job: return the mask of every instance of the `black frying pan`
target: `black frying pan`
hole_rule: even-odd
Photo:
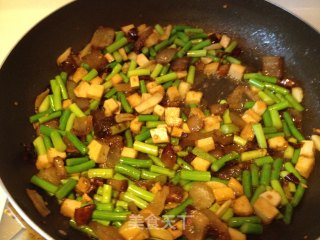
[[[97,1],[77,1],[65,7],[47,18],[30,31],[16,47],[5,62],[0,72],[1,92],[0,96],[1,116],[0,121],[1,137],[0,150],[1,154],[0,165],[1,178],[13,199],[26,215],[48,235],[56,239],[64,239],[58,232],[59,228],[68,231],[68,239],[86,239],[86,237],[68,228],[67,220],[59,215],[57,206],[53,200],[49,200],[53,214],[45,219],[40,217],[25,194],[25,188],[30,186],[29,179],[36,171],[32,162],[25,156],[23,143],[31,143],[33,136],[33,130],[28,121],[28,117],[33,113],[33,104],[35,96],[47,85],[49,80],[56,74],[55,59],[62,51],[71,45],[76,50],[80,50],[89,40],[94,30],[100,25],[111,26],[115,28],[131,23],[139,24],[143,23],[152,24],[159,23],[190,24],[203,27],[208,30],[226,33],[241,40],[241,46],[245,53],[244,58],[247,63],[259,68],[257,57],[267,54],[284,56],[288,76],[292,76],[300,82],[305,90],[305,98],[304,103],[308,108],[304,117],[304,132],[310,135],[312,127],[319,127],[320,107],[320,73],[319,69],[320,55],[320,35],[298,19],[266,2],[250,0],[196,0],[192,1],[178,0],[146,1],[142,2],[117,0],[118,1],[95,0]],[[260,239],[302,239],[307,235],[309,240],[320,236],[320,197],[319,184],[320,165],[316,163],[316,167],[309,181],[310,185],[301,205],[296,209],[293,222],[290,226],[286,226],[280,221],[266,227],[264,234]],[[219,86],[211,90],[212,94],[219,92]]]

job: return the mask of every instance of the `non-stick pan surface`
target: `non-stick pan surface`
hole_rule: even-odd
[[[34,136],[33,130],[27,119],[33,112],[33,104],[35,96],[47,86],[49,80],[58,73],[54,60],[62,51],[71,45],[76,51],[81,49],[90,39],[92,33],[100,25],[110,26],[116,28],[131,23],[139,24],[143,23],[152,24],[159,23],[190,24],[202,27],[208,30],[225,33],[240,39],[245,61],[255,67],[259,68],[259,57],[266,54],[284,56],[286,65],[287,75],[299,81],[305,90],[305,98],[304,103],[308,108],[304,116],[304,132],[310,135],[312,127],[319,127],[320,107],[320,72],[319,67],[320,57],[320,35],[301,21],[282,10],[266,2],[254,0],[197,0],[128,1],[120,0],[115,1],[97,0],[93,1],[77,1],[59,10],[44,20],[28,33],[12,52],[4,64],[0,72],[1,91],[0,98],[0,134],[0,170],[1,178],[12,197],[17,204],[32,221],[51,237],[57,239],[87,239],[76,231],[68,229],[68,221],[59,215],[59,211],[53,200],[49,200],[53,214],[45,219],[40,217],[25,194],[25,189],[30,186],[29,179],[36,171],[33,163],[24,151],[24,144],[31,143]],[[309,181],[310,185],[301,205],[296,209],[293,222],[290,226],[285,226],[281,220],[265,228],[263,236],[257,239],[303,239],[305,235],[310,239],[314,239],[320,236],[320,185],[319,181],[320,173],[320,164],[317,163],[314,171]],[[209,90],[211,96],[219,93],[219,84]],[[58,233],[60,229],[67,231],[68,237],[63,237]]]

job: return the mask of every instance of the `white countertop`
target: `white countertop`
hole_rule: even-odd
[[[2,65],[5,59],[20,39],[34,26],[41,20],[57,9],[73,1],[74,0],[30,0],[26,1],[18,0],[0,0],[0,66]],[[270,0],[268,1],[292,13],[301,19],[320,32],[320,0]],[[1,203],[5,203],[5,195],[1,187],[1,183],[0,182],[0,220],[1,218],[3,207]]]

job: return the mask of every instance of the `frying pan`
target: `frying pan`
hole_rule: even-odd
[[[48,218],[42,219],[34,208],[25,193],[27,187],[32,187],[29,183],[30,177],[37,172],[31,157],[26,154],[25,146],[32,141],[34,134],[33,130],[27,119],[33,112],[33,105],[35,97],[40,91],[44,89],[50,79],[57,74],[58,70],[55,66],[55,58],[70,45],[76,50],[80,50],[90,39],[92,33],[100,25],[111,26],[115,28],[131,23],[164,24],[191,24],[212,31],[224,33],[239,39],[243,53],[242,60],[257,69],[261,68],[259,58],[264,55],[279,55],[285,57],[286,75],[299,81],[305,91],[304,105],[308,107],[304,116],[304,123],[303,130],[306,135],[311,134],[312,127],[319,127],[320,107],[320,73],[319,69],[320,55],[320,35],[301,21],[282,10],[266,2],[250,0],[194,0],[190,1],[182,0],[143,1],[143,2],[119,0],[115,1],[96,0],[94,1],[76,1],[54,13],[41,22],[20,41],[5,62],[0,72],[0,80],[2,84],[0,97],[1,109],[0,127],[1,131],[0,146],[0,170],[1,178],[19,212],[47,239],[87,239],[87,237],[69,228],[67,219],[60,216],[58,207],[54,199],[48,199],[52,213]],[[318,177],[320,173],[320,167],[317,163],[314,171],[309,180],[310,187],[307,191],[302,202],[295,212],[292,225],[286,226],[281,221],[277,221],[270,226],[266,227],[263,236],[254,239],[303,239],[305,235],[310,239],[314,239],[320,236],[320,194]],[[217,95],[221,86],[216,86],[209,89],[210,95]],[[59,230],[67,231],[67,236],[62,236]]]

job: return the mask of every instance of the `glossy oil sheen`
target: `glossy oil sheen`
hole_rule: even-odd
[[[88,239],[81,234],[68,228],[68,221],[59,215],[59,210],[54,199],[49,200],[53,214],[46,219],[42,219],[34,209],[30,201],[25,194],[25,188],[32,186],[28,183],[30,178],[36,171],[32,161],[24,156],[23,143],[31,143],[34,136],[33,130],[27,119],[33,112],[34,97],[47,86],[50,79],[58,73],[55,63],[56,57],[70,45],[76,51],[80,50],[90,39],[93,32],[99,25],[110,26],[115,28],[132,23],[139,24],[143,23],[152,24],[190,24],[205,28],[206,30],[224,33],[239,39],[244,53],[241,59],[258,70],[261,64],[258,58],[266,54],[284,56],[286,65],[287,75],[292,76],[299,81],[305,90],[305,98],[304,103],[308,108],[304,118],[304,132],[310,135],[312,127],[319,127],[320,107],[320,71],[319,67],[320,57],[320,35],[298,19],[266,2],[254,0],[199,0],[126,1],[120,0],[116,1],[96,0],[94,1],[77,1],[59,10],[44,20],[28,33],[12,52],[4,64],[0,72],[1,91],[0,98],[0,130],[1,134],[0,143],[0,172],[2,180],[15,201],[28,216],[41,228],[55,239]],[[320,236],[320,183],[319,179],[320,173],[319,162],[310,178],[310,186],[300,206],[296,209],[293,222],[290,226],[285,226],[280,220],[268,227],[262,236],[252,239],[302,239],[306,234],[310,240]],[[217,96],[222,88],[228,90],[224,84],[220,83],[210,85],[206,92],[213,96]],[[68,237],[62,237],[58,232],[59,228],[68,232]]]

